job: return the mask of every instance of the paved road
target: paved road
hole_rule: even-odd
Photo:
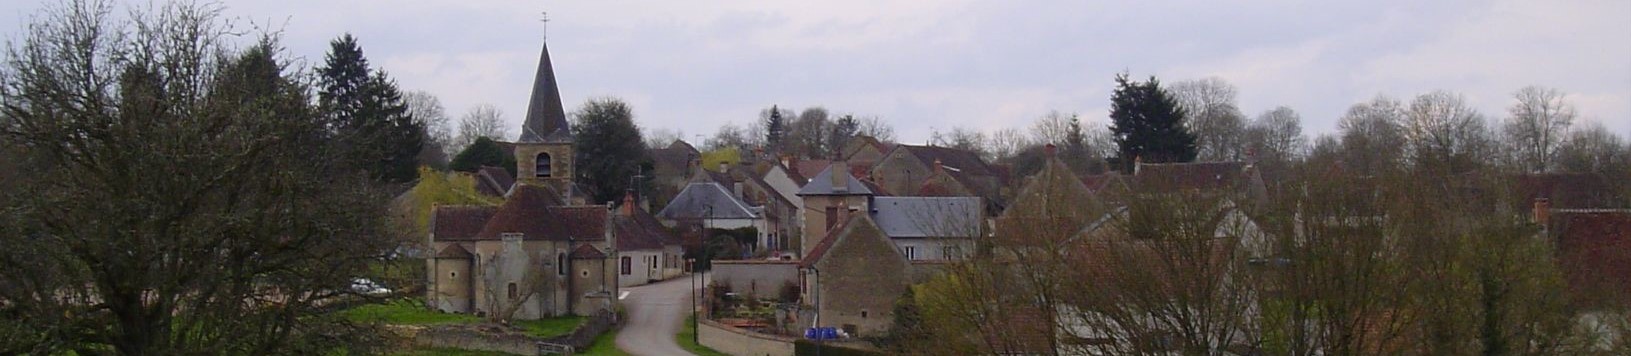
[[[691,277],[683,276],[667,281],[622,289],[629,294],[621,301],[626,311],[626,323],[617,336],[616,343],[620,349],[634,355],[657,356],[682,355],[694,355],[677,346],[675,336],[681,328],[685,317],[689,316]]]

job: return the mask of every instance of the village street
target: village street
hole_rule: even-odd
[[[622,289],[628,294],[621,301],[627,313],[623,328],[617,336],[616,343],[619,349],[634,355],[657,356],[682,355],[693,355],[678,346],[674,337],[682,327],[685,318],[690,312],[692,286],[694,282],[690,276],[683,276],[666,281]]]

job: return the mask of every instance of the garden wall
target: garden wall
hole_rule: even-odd
[[[761,298],[776,298],[781,293],[781,289],[785,284],[798,282],[798,265],[796,261],[731,260],[715,260],[710,275],[713,282],[729,286],[732,291],[741,295],[754,295]]]
[[[708,320],[700,320],[697,329],[698,337],[701,344],[718,351],[737,356],[795,356],[794,338],[761,334],[721,324]]]

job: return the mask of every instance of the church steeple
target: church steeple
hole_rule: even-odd
[[[523,143],[567,142],[572,140],[569,125],[567,121],[546,43],[541,51],[525,122],[523,126],[519,141]]]

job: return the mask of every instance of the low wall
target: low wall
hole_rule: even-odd
[[[797,284],[798,280],[798,264],[794,261],[732,260],[717,260],[712,262],[712,269],[710,273],[711,281],[729,286],[731,291],[743,295],[751,294],[763,298],[774,298],[780,295],[783,286],[789,283]]]
[[[432,347],[499,352],[521,355],[536,355],[538,348],[537,344],[541,339],[514,332],[503,331],[495,328],[486,331],[480,327],[459,325],[461,326],[442,326],[429,328],[419,331],[414,338],[414,342],[419,345]]]
[[[724,353],[737,356],[795,356],[794,338],[769,335],[757,333],[721,324],[708,320],[699,320],[697,330],[699,342],[703,345]]]

